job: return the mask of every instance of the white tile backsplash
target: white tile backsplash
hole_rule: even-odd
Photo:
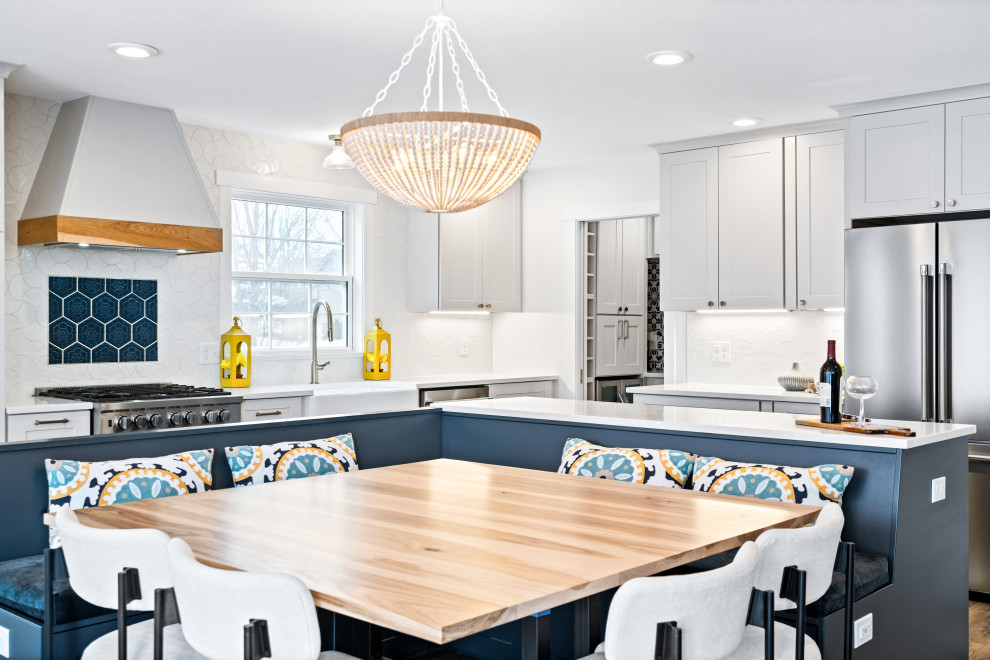
[[[147,252],[73,248],[16,247],[16,229],[59,108],[56,102],[9,94],[5,96],[5,173],[6,391],[8,400],[30,395],[36,387],[69,384],[152,381],[172,381],[203,385],[219,384],[219,366],[199,364],[197,352],[200,342],[219,342],[219,335],[231,325],[230,319],[220,317],[219,302],[228,291],[220,291],[220,255],[188,255],[180,257]],[[393,339],[392,357],[396,376],[482,372],[492,369],[492,322],[490,317],[450,317],[411,313],[406,306],[409,222],[405,208],[381,196],[375,211],[371,267],[372,317],[379,316]],[[51,275],[134,278],[159,280],[159,361],[150,363],[47,365],[47,277]],[[183,124],[183,130],[210,201],[219,212],[220,192],[214,181],[216,169],[351,186],[369,187],[357,171],[331,171],[321,167],[328,148]],[[307,383],[309,378],[309,360],[256,357],[253,367],[253,385]],[[338,356],[321,376],[324,381],[361,379],[361,355]],[[468,343],[468,357],[459,357],[458,349],[464,338]]]
[[[826,357],[827,340],[836,339],[838,360],[843,361],[843,328],[844,316],[843,312],[801,311],[800,312],[760,314],[710,314],[688,313],[686,326],[687,344],[687,381],[702,383],[776,385],[778,376],[790,370],[793,363],[798,362],[806,374],[816,374]],[[715,362],[712,358],[713,343],[717,341],[730,343],[730,363]]]

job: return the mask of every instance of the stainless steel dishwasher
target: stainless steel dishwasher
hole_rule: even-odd
[[[969,583],[970,590],[990,595],[990,443],[969,443],[969,446]]]
[[[428,389],[420,390],[420,407],[426,407],[438,403],[453,401],[477,400],[490,399],[489,388],[486,384],[481,386],[459,387]]]

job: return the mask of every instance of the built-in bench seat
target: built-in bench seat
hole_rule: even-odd
[[[45,567],[43,554],[0,562],[0,606],[28,616],[40,622],[44,621],[45,611]],[[81,620],[113,612],[91,604],[81,598],[71,589],[68,578],[53,580],[53,598],[55,621],[60,622]]]

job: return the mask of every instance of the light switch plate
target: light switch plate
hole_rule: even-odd
[[[873,615],[870,613],[854,621],[854,633],[853,648],[858,648],[873,639]]]
[[[718,362],[727,363],[731,361],[731,357],[730,342],[724,341],[713,342],[713,355],[712,357],[713,361]]]
[[[199,349],[199,360],[200,364],[218,364],[220,360],[219,357],[219,345],[215,343],[201,343]]]
[[[931,485],[931,502],[933,503],[944,500],[946,497],[946,477],[943,476],[932,480]]]
[[[468,357],[469,353],[469,346],[467,337],[463,337],[460,339],[459,352],[459,357]]]
[[[0,626],[0,656],[6,658],[10,658],[10,632],[7,628]]]

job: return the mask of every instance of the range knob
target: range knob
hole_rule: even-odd
[[[231,418],[231,414],[230,410],[226,409],[219,409],[219,422],[228,422]]]
[[[148,416],[148,420],[151,428],[159,428],[164,424],[164,419],[160,413],[154,413]]]
[[[181,413],[177,412],[173,412],[168,415],[169,424],[172,426],[181,426],[183,423],[183,417]]]
[[[141,414],[137,414],[132,417],[132,424],[135,429],[142,430],[148,428],[149,424],[148,419],[145,415]]]
[[[197,425],[201,423],[201,417],[199,413],[195,411],[188,411],[184,413],[183,418],[184,422],[189,425]]]
[[[219,416],[217,411],[212,409],[208,409],[203,414],[203,420],[207,423],[213,423],[217,422]]]
[[[118,416],[115,421],[114,424],[115,429],[119,431],[126,431],[130,430],[131,426],[131,421],[129,417],[123,416]]]

